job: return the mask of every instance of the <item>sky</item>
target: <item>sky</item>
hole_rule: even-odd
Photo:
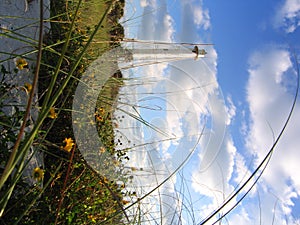
[[[226,213],[247,191],[255,179],[259,178],[256,184],[243,200],[222,220],[222,224],[300,224],[300,180],[298,175],[300,154],[298,149],[300,125],[299,115],[300,105],[296,103],[291,119],[278,143],[277,139],[286,121],[292,106],[296,90],[297,76],[294,57],[299,58],[300,0],[229,1],[175,0],[132,0],[126,2],[125,16],[122,21],[127,38],[131,38],[150,41],[147,48],[160,48],[153,44],[156,40],[171,43],[213,43],[213,46],[202,46],[208,53],[204,58],[175,61],[168,63],[158,63],[162,58],[155,58],[148,66],[138,66],[131,70],[124,71],[124,76],[128,79],[120,94],[119,119],[119,131],[120,135],[132,150],[128,167],[144,168],[136,172],[132,188],[136,189],[140,195],[147,193],[174,173],[176,174],[160,188],[142,201],[142,209],[147,219],[146,225],[151,220],[159,221],[163,224],[200,224],[236,192],[261,163],[276,141],[274,151],[268,164],[264,164],[237,196],[233,196],[230,202],[206,224],[211,224],[221,215]],[[192,47],[172,44],[161,47],[171,49]],[[142,118],[152,125],[146,126],[135,118]],[[265,165],[265,169],[262,176],[258,176]],[[143,48],[143,44],[133,48]]]

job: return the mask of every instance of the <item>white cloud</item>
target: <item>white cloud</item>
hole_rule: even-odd
[[[212,201],[212,205],[214,210],[218,208],[232,192],[234,187],[229,183],[234,173],[235,165],[236,149],[230,135],[226,130],[227,125],[229,125],[232,117],[234,114],[233,112],[234,108],[231,104],[231,110],[224,105],[224,101],[218,96],[212,96],[209,102],[211,106],[212,124],[210,130],[211,134],[203,137],[201,144],[202,151],[201,149],[199,156],[199,165],[197,169],[193,171],[192,180],[192,186],[194,190],[202,195],[209,196]],[[227,209],[235,203],[234,198],[233,201],[226,206]],[[207,211],[207,213],[211,213],[213,211]],[[230,115],[227,114],[231,111]]]
[[[248,168],[244,157],[238,152],[236,152],[235,159],[235,169],[234,167],[235,176],[233,178],[235,183],[240,183],[241,181],[245,181],[245,178],[248,178],[251,174]]]
[[[169,134],[173,133],[179,136],[184,136],[195,135],[201,131],[202,126],[207,126],[201,139],[201,153],[197,159],[197,171],[192,171],[193,175],[193,189],[199,192],[213,198],[209,205],[204,205],[201,201],[198,208],[194,208],[195,212],[205,212],[210,212],[222,203],[225,197],[233,190],[233,186],[228,184],[234,173],[236,150],[233,141],[228,133],[226,133],[226,125],[229,125],[231,120],[235,115],[235,107],[230,98],[226,99],[229,106],[226,109],[224,100],[218,85],[216,76],[217,70],[217,52],[212,48],[205,48],[209,57],[195,61],[193,60],[173,63],[168,75],[166,72],[167,66],[155,65],[151,67],[147,67],[141,74],[147,78],[152,77],[159,78],[159,76],[165,76],[165,91],[169,93],[166,99],[166,122],[163,127]],[[142,4],[144,12],[139,30],[138,38],[146,40],[158,40],[170,42],[174,40],[175,33],[174,29],[176,21],[170,15],[164,1],[143,1]],[[207,30],[210,26],[209,12],[202,7],[202,1],[180,1],[181,7],[180,23],[182,26],[180,32],[176,37],[181,42],[201,42],[196,30]],[[174,169],[184,158],[193,146],[186,142],[164,142],[164,149],[173,146],[177,147],[176,154],[172,154],[172,160],[166,161],[168,169]],[[193,206],[193,199],[189,202],[187,202],[189,186],[186,190],[180,190],[180,194],[186,194],[184,204]],[[163,192],[169,195],[164,198],[165,202],[175,205],[175,200],[171,193]],[[151,93],[157,85],[147,87],[147,92]],[[165,204],[165,211],[173,209]],[[167,175],[162,173],[159,179],[163,178]],[[199,219],[200,215],[196,213],[195,218]],[[177,205],[181,205],[180,200],[177,199]],[[191,216],[192,210],[185,215]],[[153,199],[159,200],[156,194]],[[145,161],[139,160],[140,165]],[[154,210],[152,207],[148,214]],[[187,218],[188,222],[193,218]],[[193,113],[197,115],[196,120]],[[154,180],[152,175],[150,181]],[[173,200],[169,197],[172,196]]]
[[[140,87],[144,86],[143,94],[146,92],[150,94],[141,96],[151,98],[149,102],[145,101],[138,95],[124,104],[124,111],[135,113],[130,105],[143,106],[151,106],[158,105],[158,102],[151,102],[151,99],[164,99],[166,105],[161,105],[165,111],[166,115],[159,114],[164,117],[155,120],[157,112],[151,111],[150,116],[153,116],[154,120],[150,120],[151,123],[157,121],[156,126],[172,136],[174,133],[178,138],[194,134],[201,131],[196,120],[200,112],[195,111],[194,103],[192,97],[201,95],[206,98],[199,98],[198,105],[203,99],[207,101],[207,91],[215,89],[215,85],[211,85],[205,86],[206,91],[201,89],[201,84],[195,83],[195,78],[198,83],[202,76],[207,78],[202,80],[203,84],[211,83],[212,75],[206,68],[205,64],[192,60],[187,62],[185,69],[178,65],[171,68],[172,72],[170,76],[164,72],[165,65],[161,69],[156,65],[145,67],[136,74],[137,76],[141,75],[144,79],[140,79]],[[171,142],[174,146],[176,141],[179,152],[173,155],[171,159],[166,161],[166,165],[159,163],[163,160],[157,156],[162,147],[163,156],[167,156],[166,149],[170,147],[170,141],[158,142],[166,138],[152,130],[152,139],[158,143],[139,147],[132,150],[136,151],[141,153],[139,154],[134,153],[130,155],[131,160],[128,164],[135,167],[144,167],[154,162],[156,164],[153,171],[144,169],[143,176],[139,170],[137,184],[149,183],[154,184],[163,180],[184,160],[192,146],[185,142],[176,140]],[[155,192],[150,198],[150,200],[145,200],[144,205],[149,205],[143,208],[143,211],[159,220],[161,218],[159,204],[162,208],[161,209],[164,214],[163,221],[164,224],[171,224],[170,220],[175,219],[174,223],[179,220],[180,214],[180,199],[175,199],[176,195],[165,190],[159,193]],[[143,145],[143,130],[135,129],[139,132],[130,132],[129,126],[134,129],[139,127],[133,120],[132,125],[127,123],[122,131],[123,137],[127,137],[139,144]],[[121,89],[120,96],[131,95],[140,88],[133,84],[135,79],[129,80],[125,82],[129,87]],[[186,133],[183,131],[185,123],[190,129]],[[143,160],[151,154],[152,160]],[[189,98],[186,92],[187,90],[192,90]],[[199,66],[199,63],[204,67],[199,69],[195,64]],[[152,153],[146,152],[151,148]],[[143,189],[144,193],[142,195],[146,193],[145,187]],[[200,76],[196,72],[202,72]],[[121,123],[119,129],[123,128]],[[157,82],[150,82],[151,79]],[[196,113],[193,117],[191,113]],[[127,135],[132,133],[132,137]]]
[[[274,46],[270,46],[260,51],[254,53],[250,59],[249,78],[247,89],[249,108],[252,122],[249,128],[249,135],[247,143],[250,152],[257,157],[257,164],[263,159],[266,153],[271,147],[274,141],[272,132],[277,137],[286,119],[294,97],[294,92],[285,87],[285,81],[291,79],[295,78],[295,73],[292,69],[291,57],[288,51],[282,48]],[[278,207],[276,217],[281,218],[285,214],[290,213],[292,205],[291,197],[299,197],[299,190],[296,195],[296,190],[300,189],[300,179],[296,171],[300,171],[299,162],[300,154],[297,148],[300,144],[299,138],[297,137],[300,132],[300,120],[295,116],[300,114],[300,107],[297,103],[292,119],[275,149],[272,159],[259,184],[264,187],[262,195],[267,199],[261,202],[263,208],[270,208],[274,203],[274,199],[279,198]],[[269,221],[273,214],[269,212],[262,215],[265,221]],[[272,192],[272,197],[268,196]]]
[[[145,1],[140,2],[143,9],[143,15],[141,21],[137,38],[143,40],[158,40],[162,41],[171,42],[173,38],[174,29],[173,26],[174,22],[171,16],[169,15],[167,6],[165,1],[163,0],[156,2],[155,0],[151,1]]]
[[[249,225],[255,224],[254,223],[254,221],[250,218],[249,217],[249,213],[244,209],[246,208],[243,208],[239,211],[241,212],[235,213],[231,216],[230,217],[230,224]]]
[[[180,41],[190,42],[201,39],[197,34],[199,30],[205,31],[209,29],[210,27],[210,18],[208,9],[203,8],[203,5],[202,0],[198,1],[191,0],[188,0],[184,1],[180,1],[181,5],[181,15],[180,15],[182,19],[181,24],[179,36]]]
[[[247,98],[251,115],[253,121],[251,134],[251,138],[258,139],[251,141],[251,144],[256,143],[255,145],[251,145],[251,148],[257,152],[261,151],[261,149],[268,149],[273,142],[272,130],[276,135],[282,127],[288,112],[291,104],[292,96],[288,96],[285,89],[280,82],[283,78],[285,72],[292,66],[289,54],[286,50],[270,48],[265,50],[264,48],[263,53],[259,52],[254,53],[250,59],[250,64],[249,73],[250,75],[247,88]],[[277,110],[279,105],[281,110]],[[279,118],[283,118],[280,121]],[[263,139],[259,137],[264,137]]]
[[[140,6],[144,8],[148,6],[155,7],[156,3],[156,0],[140,0]]]
[[[226,106],[227,105],[226,109],[228,117],[228,120],[226,124],[229,125],[232,118],[234,118],[234,117],[236,114],[236,107],[233,102],[231,97],[229,96],[227,96],[226,101],[227,99],[226,104],[227,102]]]
[[[230,125],[230,120],[234,118],[236,109],[231,99],[227,97],[228,108],[224,107],[224,103],[218,90],[219,86],[216,79],[216,65],[217,54],[214,49],[208,50],[210,58],[205,61],[174,63],[181,71],[174,69],[169,77],[169,82],[177,85],[171,85],[167,86],[168,91],[186,91],[181,96],[173,94],[168,96],[168,102],[175,105],[177,110],[191,123],[193,119],[190,113],[187,117],[188,110],[197,110],[205,116],[212,115],[211,129],[207,130],[201,140],[201,147],[206,151],[199,154],[199,166],[192,176],[193,187],[197,192],[210,197],[213,201],[209,204],[193,210],[209,213],[222,203],[224,199],[234,188],[230,182],[238,183],[250,174],[244,156],[238,153],[229,134],[225,132],[226,125]],[[283,49],[277,49],[273,50],[263,49],[262,53],[257,51],[251,58],[249,72],[250,76],[247,89],[252,123],[247,127],[249,136],[248,142],[249,152],[257,156],[257,160],[261,160],[266,152],[273,142],[271,127],[277,135],[282,126],[292,100],[291,93],[287,92],[285,72],[292,66],[289,53]],[[284,224],[283,214],[291,211],[292,204],[291,198],[300,194],[300,180],[294,172],[300,170],[297,161],[300,156],[296,151],[295,146],[299,146],[296,135],[300,126],[299,121],[296,120],[289,126],[284,139],[282,139],[262,180],[259,187],[261,199],[262,217],[263,224],[271,224],[275,202],[279,199],[276,211],[276,224]],[[140,1],[144,11],[137,38],[147,40],[158,40],[170,42],[174,41],[176,21],[169,15],[166,1]],[[195,27],[206,30],[210,27],[209,11],[202,8],[202,4],[196,4],[192,1],[180,1],[181,7],[182,26],[180,31],[179,40],[192,42],[199,39],[195,31]],[[241,205],[238,214],[234,213],[228,216],[230,223],[245,225],[251,224],[255,221],[259,222],[259,207],[257,201],[249,202],[257,197],[252,191],[245,204]],[[196,133],[199,127],[194,125],[186,133],[182,127],[182,119],[169,107],[167,119],[162,129],[179,136]],[[294,30],[297,26],[298,8],[284,6],[279,15],[281,26],[285,26],[288,32]],[[166,65],[155,65],[146,69],[143,75],[155,77],[163,75],[166,68]],[[174,199],[172,187],[169,191],[165,190],[164,202],[169,203],[164,205],[164,212],[172,211],[170,204],[177,205],[179,200]],[[164,141],[164,149],[171,147],[171,142]],[[146,212],[154,212],[157,208],[146,208]],[[155,193],[152,201],[158,201],[158,194]],[[162,174],[158,177],[161,181],[167,174]],[[179,142],[177,148],[185,149]],[[144,161],[137,159],[141,166],[143,165]],[[155,177],[151,176],[151,182],[155,182]],[[292,1],[287,1],[285,5],[290,5]],[[146,90],[150,92],[150,87]],[[297,110],[299,115],[299,106]]]
[[[173,38],[172,38],[174,31],[173,24],[174,22],[172,18],[169,14],[165,14],[163,18],[163,25],[162,27],[164,32],[162,32],[161,39],[167,41],[167,42],[171,42]]]
[[[199,155],[200,161],[199,169],[193,172],[192,181],[192,188],[202,195],[209,196],[212,201],[210,206],[216,209],[232,191],[234,184],[239,184],[251,175],[250,166],[251,156],[248,164],[244,155],[256,156],[255,166],[261,161],[274,142],[273,132],[276,138],[284,123],[292,103],[294,91],[290,89],[292,85],[286,85],[286,80],[295,79],[295,72],[292,68],[292,64],[289,52],[281,47],[270,46],[253,54],[249,61],[249,79],[247,87],[247,98],[249,105],[251,121],[248,125],[248,132],[247,145],[250,152],[242,154],[237,151],[229,134],[225,133],[224,137],[220,136],[221,120],[216,120],[212,130],[216,129],[210,138],[210,142],[207,146],[208,151]],[[275,150],[270,163],[254,190],[249,193],[244,201],[231,213],[226,218],[229,223],[246,225],[255,223],[272,224],[273,218],[276,224],[294,224],[295,220],[292,216],[293,198],[299,198],[299,179],[296,172],[300,169],[298,161],[300,154],[296,147],[300,145],[299,135],[300,120],[296,117],[300,112],[299,104],[297,104],[292,120]],[[213,118],[222,118],[221,115],[228,114],[227,118],[223,116],[223,126],[228,125],[235,114],[235,107],[227,97],[228,107],[222,110],[213,110]],[[216,140],[223,140],[222,144],[218,146]],[[234,204],[236,200],[234,198],[230,205]],[[206,213],[212,212],[205,209]],[[217,107],[216,101],[213,105]],[[246,188],[250,187],[250,183]]]
[[[205,10],[201,7],[199,6],[197,6],[193,8],[194,22],[198,27],[203,27],[204,30],[208,30],[206,29],[210,28],[210,19],[209,12],[206,8]]]
[[[238,183],[250,174],[246,159],[235,148],[234,143],[229,134],[225,132],[226,125],[230,125],[230,120],[234,118],[236,109],[230,98],[227,98],[228,108],[224,107],[224,103],[218,92],[219,87],[216,78],[216,66],[217,52],[212,48],[209,52],[211,60],[205,61],[206,67],[199,62],[178,63],[174,64],[183,70],[180,72],[172,71],[169,81],[179,85],[170,87],[170,91],[187,90],[182,96],[170,95],[168,101],[175,104],[177,110],[184,114],[193,107],[206,116],[212,113],[211,129],[205,133],[201,141],[201,147],[207,151],[199,154],[198,168],[193,173],[193,187],[197,192],[212,198],[212,202],[194,210],[204,213],[210,212],[222,203],[224,199],[233,189],[231,182]],[[254,53],[250,59],[249,78],[247,89],[249,107],[251,115],[251,123],[245,129],[250,136],[247,140],[248,152],[258,158],[256,163],[263,158],[266,152],[273,143],[272,129],[276,136],[283,124],[292,101],[293,96],[286,86],[287,75],[292,65],[289,52],[280,48],[267,48],[259,52]],[[275,224],[284,224],[286,214],[287,220],[292,221],[290,214],[293,203],[290,198],[300,196],[300,179],[294,171],[299,171],[298,161],[300,154],[296,147],[300,145],[298,136],[299,132],[300,121],[294,116],[279,144],[263,177],[256,188],[260,194],[260,207],[257,200],[257,195],[253,192],[247,197],[247,201],[240,205],[234,213],[229,215],[227,219],[233,224],[249,225],[262,220],[262,224],[271,224],[274,212],[276,213]],[[137,37],[146,40],[160,40],[170,42],[174,41],[176,21],[170,15],[166,6],[166,1],[148,1],[144,0],[139,2],[144,12]],[[210,25],[209,10],[202,8],[202,1],[183,0],[179,2],[181,6],[180,24],[182,25],[178,39],[185,42],[193,42],[200,39],[195,30],[199,28],[205,30],[209,29]],[[275,23],[277,27],[283,27],[288,32],[293,32],[299,25],[300,0],[286,0],[277,14]],[[180,118],[169,110],[167,121],[163,128],[179,135],[183,134]],[[144,72],[159,77],[167,67],[155,65]],[[166,197],[165,201],[175,205],[175,200]],[[189,98],[194,100],[193,105],[183,98]],[[297,105],[295,115],[300,113],[299,105]],[[165,148],[170,147],[170,142],[164,142]],[[259,218],[259,206],[262,211],[262,218]],[[187,121],[192,121],[192,116],[187,117]],[[272,213],[277,200],[278,205]],[[164,210],[170,209],[168,204]],[[196,129],[198,126],[190,126]],[[158,200],[157,195],[153,199]],[[172,195],[165,190],[166,194]],[[194,133],[189,129],[190,134]],[[142,166],[143,161],[139,160]]]
[[[300,25],[300,0],[285,0],[284,4],[281,7],[278,11],[274,19],[275,24],[275,27],[283,27],[287,33],[291,33],[295,31]]]

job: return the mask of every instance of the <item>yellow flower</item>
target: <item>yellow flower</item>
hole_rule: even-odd
[[[131,202],[127,200],[122,199],[124,200],[122,200],[123,205],[125,205]]]
[[[108,184],[109,181],[108,180],[104,175],[101,180],[99,182],[100,186],[101,185],[105,184],[103,183]]]
[[[92,215],[88,215],[88,218],[94,223],[96,223],[96,217]]]
[[[100,148],[99,152],[102,153],[104,153],[106,150],[103,146],[101,147]]]
[[[63,147],[61,147],[62,149],[68,152],[70,152],[72,149],[74,145],[74,140],[73,142],[72,138],[65,138],[65,140],[63,141],[66,145]]]
[[[103,122],[103,120],[104,120],[102,116],[98,115],[97,114],[96,119],[98,122]]]
[[[28,65],[27,61],[23,58],[18,58],[15,62],[16,66],[19,70],[23,70],[24,68],[24,67],[28,66]]]
[[[28,92],[31,92],[32,88],[32,85],[31,84],[26,82],[24,85],[24,86]]]
[[[105,111],[104,108],[100,107],[98,110],[100,114],[104,114]]]
[[[55,112],[55,108],[53,107],[51,107],[49,112],[49,116],[48,117],[52,119],[53,119],[57,118],[57,114]]]
[[[39,182],[43,179],[44,175],[44,170],[40,169],[42,168],[36,167],[33,171],[33,178]]]

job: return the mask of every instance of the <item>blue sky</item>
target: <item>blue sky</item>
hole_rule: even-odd
[[[159,169],[173,171],[173,166],[188,153],[178,156],[178,151],[187,151],[184,146],[188,146],[194,153],[184,168],[163,187],[160,193],[166,196],[166,204],[160,199],[157,210],[161,209],[164,215],[163,223],[170,224],[169,212],[180,210],[184,213],[175,216],[178,224],[200,224],[203,219],[224,202],[239,185],[247,179],[264,157],[278,135],[286,119],[293,100],[295,89],[296,77],[293,52],[299,53],[300,0],[234,1],[153,0],[128,1],[124,21],[126,37],[154,41],[204,43],[214,43],[213,47],[205,47],[209,54],[203,59],[177,62],[167,65],[156,64],[151,67],[141,68],[138,73],[145,78],[154,79],[157,84],[144,82],[143,91],[147,90],[153,98],[157,89],[179,93],[181,90],[182,95],[168,94],[156,96],[165,100],[160,107],[165,109],[162,120],[157,120],[157,114],[145,113],[145,118],[155,122],[158,127],[178,137],[191,135],[195,138],[205,126],[205,131],[197,146],[193,149],[195,139],[184,138],[173,142],[169,140],[160,144],[150,145],[149,149],[162,149],[159,153],[167,153],[166,149],[177,148],[171,155],[160,158],[165,163],[159,164]],[[276,148],[268,167],[255,187],[238,207],[229,214],[222,222],[228,224],[273,224],[299,224],[300,182],[298,175],[300,154],[297,148],[300,144],[298,138],[300,122],[296,115],[300,109],[298,102],[292,120]],[[145,102],[138,89],[128,86],[124,93],[136,93],[136,97],[127,101]],[[141,143],[144,130],[140,130],[140,138],[124,129],[123,133]],[[153,140],[163,140],[162,136],[153,134]],[[158,193],[154,193],[151,203],[158,199]],[[158,179],[164,179],[168,173],[162,174]],[[144,199],[145,211],[150,211]],[[133,121],[122,126],[132,125]],[[139,165],[134,161],[132,166]],[[238,197],[232,199],[237,202]],[[189,210],[184,208],[189,205]],[[173,113],[174,109],[179,113]],[[136,160],[141,158],[140,154]]]

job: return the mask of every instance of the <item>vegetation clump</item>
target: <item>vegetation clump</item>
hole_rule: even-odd
[[[0,224],[122,224],[124,216],[122,210],[127,201],[123,201],[124,194],[122,192],[123,187],[105,177],[101,176],[88,166],[77,148],[72,129],[71,111],[74,92],[80,77],[92,61],[111,48],[117,45],[124,36],[124,31],[118,21],[123,15],[125,1],[100,1],[96,0],[86,1],[76,0],[72,1],[51,1],[51,30],[44,36],[43,41],[41,67],[39,71],[38,89],[40,118],[37,128],[34,132],[32,141],[29,145],[34,147],[34,151],[44,153],[44,167],[36,167],[32,172],[32,177],[36,180],[36,184],[31,186],[18,177],[9,178],[1,189],[1,196],[7,195],[7,205],[1,205],[4,212],[0,219]],[[118,89],[122,84],[122,77],[120,70],[109,80],[99,95],[99,99],[95,114],[99,135],[104,145],[102,151],[109,151],[114,155],[113,110],[113,103],[118,93]],[[14,113],[8,116],[1,111],[5,108],[7,94],[16,87],[9,85],[2,79],[0,83],[0,114],[1,120],[0,155],[1,171],[3,166],[8,160],[11,149],[16,140],[16,135],[24,114],[16,105]],[[25,56],[17,59],[16,70],[22,70],[28,66]],[[1,78],[14,73],[1,65]],[[24,90],[29,92],[33,89],[29,83],[24,85]],[[29,139],[24,139],[21,144],[21,149],[26,146]],[[12,186],[14,189],[11,195],[7,194]],[[110,101],[101,102],[103,96]],[[25,159],[22,163],[27,163]]]

